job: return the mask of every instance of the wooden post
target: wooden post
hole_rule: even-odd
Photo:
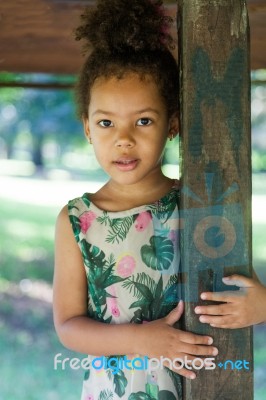
[[[245,0],[178,0],[178,19],[179,53],[181,84],[181,179],[182,183],[181,204],[181,242],[182,286],[185,303],[184,330],[212,335],[219,352],[216,362],[216,368],[212,370],[201,369],[198,373],[198,380],[183,380],[184,400],[230,400],[240,398],[247,400],[253,399],[253,379],[252,328],[233,330],[217,329],[201,323],[194,310],[196,304],[203,304],[199,296],[204,291],[221,291],[228,290],[228,286],[223,285],[221,278],[234,273],[240,273],[250,277],[252,264],[251,243],[251,194],[250,83],[249,48],[249,31],[247,10]]]

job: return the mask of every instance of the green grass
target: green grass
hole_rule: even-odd
[[[53,326],[51,302],[39,298],[32,297],[26,292],[21,291],[19,283],[24,280],[46,282],[51,286],[53,275],[53,242],[55,221],[58,211],[57,207],[46,207],[20,203],[19,201],[13,201],[1,200],[1,222],[0,226],[1,248],[0,293],[0,341],[1,363],[0,388],[0,400],[74,400],[80,398],[83,376],[83,370],[75,371],[70,369],[54,371],[53,358],[58,353],[62,353],[66,357],[78,356],[64,348],[59,342]]]
[[[1,265],[0,276],[0,344],[1,363],[0,386],[0,400],[74,400],[80,398],[83,375],[83,370],[74,371],[69,368],[55,371],[53,366],[54,356],[58,353],[62,353],[64,357],[76,357],[76,354],[66,350],[59,342],[53,327],[51,302],[41,295],[51,286],[53,273],[53,243],[55,222],[59,207],[47,207],[21,203],[18,199],[8,200],[1,199],[1,218],[0,231],[1,245],[0,261]],[[254,328],[255,360],[255,400],[262,400],[266,398],[265,368],[266,352],[265,338],[266,334],[266,326],[259,326]],[[253,244],[254,266],[260,276],[266,284],[266,271],[265,236],[266,224],[258,224],[253,226]],[[29,279],[33,282],[40,281],[40,293],[33,295],[20,285],[21,281],[27,284]],[[256,176],[254,189],[257,193],[266,195],[266,186]]]
[[[66,357],[76,357],[76,354],[72,353],[64,348],[59,344],[52,327],[52,320],[50,315],[44,315],[37,317],[29,314],[26,322],[25,320],[21,326],[0,325],[1,365],[1,373],[0,400],[12,400],[16,399],[21,400],[59,400],[63,399],[70,400],[74,400],[80,397],[83,375],[82,370],[78,371],[67,369],[64,371],[61,369],[54,370],[54,357],[57,353],[61,353]],[[32,319],[31,323],[28,322]]]
[[[31,279],[41,279],[52,282],[53,260],[53,244],[54,228],[56,216],[56,208],[43,207],[25,204],[14,201],[1,200],[1,222],[0,226],[1,248],[1,277],[10,281],[18,282],[25,277],[31,277]]]

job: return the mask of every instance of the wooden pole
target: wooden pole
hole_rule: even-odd
[[[214,344],[219,348],[219,355],[215,360],[216,368],[212,370],[199,369],[197,380],[183,382],[184,400],[230,400],[240,398],[247,400],[253,399],[253,377],[252,328],[234,330],[216,329],[199,322],[199,318],[194,311],[195,305],[203,304],[199,296],[204,291],[226,291],[229,287],[222,284],[222,277],[236,272],[250,277],[252,264],[251,235],[251,159],[249,33],[247,9],[244,0],[178,0],[178,26],[181,87],[181,179],[182,183],[181,204],[181,244],[182,286],[185,303],[184,330],[203,334],[208,334],[214,337]]]

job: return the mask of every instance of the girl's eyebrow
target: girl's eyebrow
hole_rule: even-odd
[[[158,115],[160,114],[158,110],[150,107],[144,109],[136,111],[134,114],[142,114],[148,112],[152,112]],[[92,113],[92,117],[93,116],[97,114],[111,115],[115,115],[115,113],[108,111],[103,110],[101,109],[97,109]]]
[[[113,115],[114,115],[114,113],[107,111],[99,109],[95,111],[92,113],[92,117],[93,116],[97,114]]]
[[[158,110],[153,108],[149,108],[151,107],[141,110],[137,111],[136,114],[141,114],[147,112],[152,112],[158,115],[160,114]]]

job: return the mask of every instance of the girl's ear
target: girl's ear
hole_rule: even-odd
[[[169,120],[168,136],[170,139],[171,140],[179,134],[179,115],[178,111],[177,111],[173,113]]]
[[[89,121],[87,117],[83,116],[82,119],[83,123],[84,133],[86,137],[90,144],[91,144],[90,130],[89,127]]]

